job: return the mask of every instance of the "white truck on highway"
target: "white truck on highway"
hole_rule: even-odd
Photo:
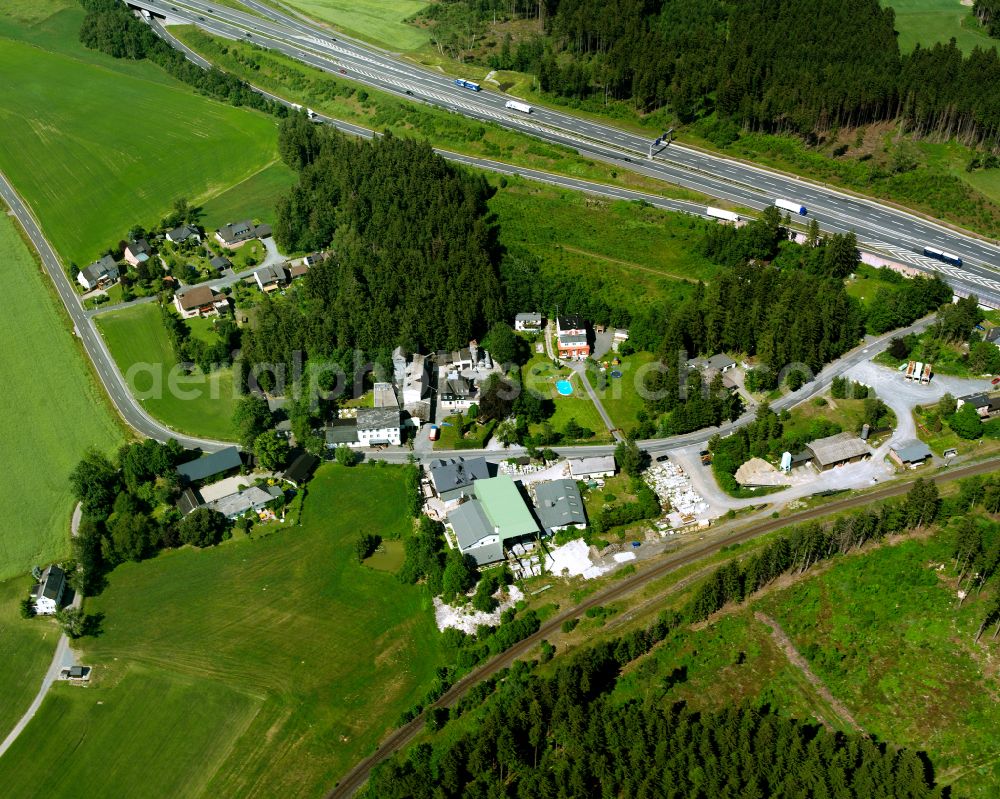
[[[741,221],[740,215],[734,212],[710,206],[706,208],[706,215],[709,217],[721,220],[735,223]]]
[[[505,107],[510,110],[516,110],[529,115],[532,111],[532,106],[525,103],[513,100],[510,100],[505,103]]]
[[[803,216],[807,215],[807,208],[800,203],[779,198],[774,201],[774,205],[779,208]]]

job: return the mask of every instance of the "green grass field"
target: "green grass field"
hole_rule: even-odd
[[[910,51],[919,43],[927,48],[937,42],[946,43],[954,37],[959,47],[967,53],[977,46],[987,48],[996,44],[980,27],[971,12],[970,4],[966,5],[957,0],[887,0],[882,4],[893,8],[900,49],[904,54]]]
[[[362,531],[394,536],[409,528],[403,482],[396,467],[325,465],[310,484],[301,524],[206,550],[185,549],[163,553],[152,561],[118,567],[102,595],[88,602],[88,611],[106,613],[103,635],[83,641],[85,663],[94,665],[94,686],[86,690],[57,690],[22,738],[0,762],[0,782],[8,796],[209,796],[234,797],[321,796],[354,761],[369,752],[402,711],[422,696],[442,661],[429,601],[421,588],[401,585],[392,574],[356,562],[353,542]]]
[[[547,272],[578,275],[612,307],[627,307],[680,298],[690,291],[696,280],[710,281],[720,268],[701,256],[698,245],[706,223],[694,218],[631,202],[610,201],[514,178],[491,199],[490,205],[500,220],[502,242],[509,248],[522,247],[537,256]]]
[[[69,553],[69,518],[73,506],[67,477],[85,448],[93,446],[108,452],[123,439],[105,398],[97,389],[50,284],[8,216],[0,217],[0,271],[4,285],[4,310],[0,317],[0,336],[7,344],[0,348],[0,365],[8,411],[0,420],[0,462],[9,478],[0,484],[0,505],[4,521],[0,528],[0,580]]]
[[[278,161],[205,202],[202,207],[203,215],[200,221],[207,230],[214,230],[226,223],[246,218],[257,219],[273,223],[275,203],[278,197],[286,192],[297,180],[296,175],[289,167]]]
[[[19,602],[26,596],[31,584],[31,577],[19,577],[0,583],[0,740],[4,739],[14,724],[27,709],[38,690],[53,654],[61,631],[53,620],[44,618],[22,619],[19,614]]]
[[[205,376],[198,370],[188,377],[172,371],[178,363],[168,341],[157,303],[146,303],[96,317],[96,323],[118,365],[133,391],[147,411],[168,426],[180,432],[225,440],[235,440],[236,432],[232,422],[235,401],[231,368],[222,369]],[[207,334],[205,322],[199,321],[195,327],[200,338]],[[178,390],[171,390],[172,383]],[[195,396],[185,396],[189,392]]]
[[[417,49],[429,42],[428,32],[403,21],[428,5],[424,0],[291,0],[287,4],[320,21],[327,22],[351,34],[355,34],[361,38],[399,50],[408,51]]]
[[[276,161],[275,120],[200,97],[151,64],[120,61],[84,49],[76,40],[83,11],[76,3],[33,25],[0,13],[0,102],[0,167],[33,209],[54,246],[66,260],[85,264],[122,238],[132,223],[155,224],[178,196],[200,205]]]
[[[603,406],[617,427],[627,433],[637,422],[636,415],[646,404],[640,393],[642,374],[646,373],[647,366],[656,360],[656,355],[646,352],[639,352],[621,359],[621,364],[616,366],[610,363],[615,353],[609,353],[601,360],[609,362],[607,384],[605,390],[600,390],[592,377],[591,382]],[[611,371],[620,371],[622,376],[617,379],[610,376]]]

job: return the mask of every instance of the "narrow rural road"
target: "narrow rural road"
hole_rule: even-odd
[[[591,595],[581,603],[562,610],[542,624],[538,631],[463,677],[428,708],[448,707],[454,704],[472,687],[533,650],[542,640],[554,635],[565,621],[576,618],[590,608],[616,601],[642,587],[670,573],[716,552],[725,546],[743,542],[784,527],[827,516],[905,494],[917,477],[867,493],[835,501],[780,519],[772,519],[741,529],[665,558],[657,565],[615,583]],[[367,756],[345,775],[327,795],[326,799],[348,799],[366,783],[373,768],[409,744],[424,727],[424,715],[420,716],[391,732],[371,755]],[[1000,466],[1000,458],[994,458],[983,462],[940,473],[929,478],[940,484],[996,471]]]
[[[74,332],[80,339],[94,366],[94,371],[118,412],[129,426],[145,436],[162,441],[174,438],[187,448],[199,448],[211,452],[230,445],[230,443],[187,436],[171,429],[156,420],[147,413],[133,396],[106,345],[87,313],[83,308],[62,263],[27,205],[19,196],[4,174],[0,172],[0,195],[24,230],[39,256],[61,299],[74,326]]]

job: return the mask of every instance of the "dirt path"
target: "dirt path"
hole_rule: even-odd
[[[771,636],[775,643],[783,652],[791,664],[797,668],[817,693],[844,724],[863,734],[866,734],[844,705],[834,697],[823,681],[812,671],[808,663],[797,650],[791,640],[782,628],[776,621],[760,611],[755,611],[754,615],[756,619],[771,629]]]

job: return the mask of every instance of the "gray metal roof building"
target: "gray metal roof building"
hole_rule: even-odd
[[[503,559],[503,544],[499,534],[488,518],[481,503],[475,500],[464,503],[448,513],[448,520],[454,530],[460,551],[474,558],[479,565],[495,562]],[[475,543],[487,538],[490,542],[476,548]]]
[[[586,526],[586,517],[582,500],[576,481],[569,479],[561,479],[553,481],[540,483],[535,486],[536,514],[543,528],[547,531],[557,530],[571,525]]]
[[[835,435],[815,440],[805,446],[811,452],[817,465],[823,469],[831,467],[841,463],[850,462],[862,459],[871,455],[871,451],[865,443],[855,434],[848,432],[843,432]]]
[[[189,482],[195,482],[242,466],[242,461],[238,449],[233,446],[182,464],[177,467],[177,472],[181,477]]]
[[[485,459],[481,457],[466,459],[460,457],[454,458],[433,460],[428,465],[428,471],[431,481],[438,496],[445,502],[453,501],[461,496],[472,496],[471,487],[475,480],[490,478],[488,465]]]
[[[916,439],[910,439],[891,446],[893,455],[898,462],[906,465],[910,464],[921,463],[932,456],[930,448],[923,442]]]
[[[243,491],[228,495],[212,502],[208,503],[208,507],[218,511],[230,519],[236,518],[251,510],[259,510],[283,493],[278,486],[270,486],[265,489],[257,486],[253,486]]]
[[[379,430],[391,428],[398,428],[400,424],[400,413],[398,408],[359,408],[357,412],[357,428],[367,430]]]

